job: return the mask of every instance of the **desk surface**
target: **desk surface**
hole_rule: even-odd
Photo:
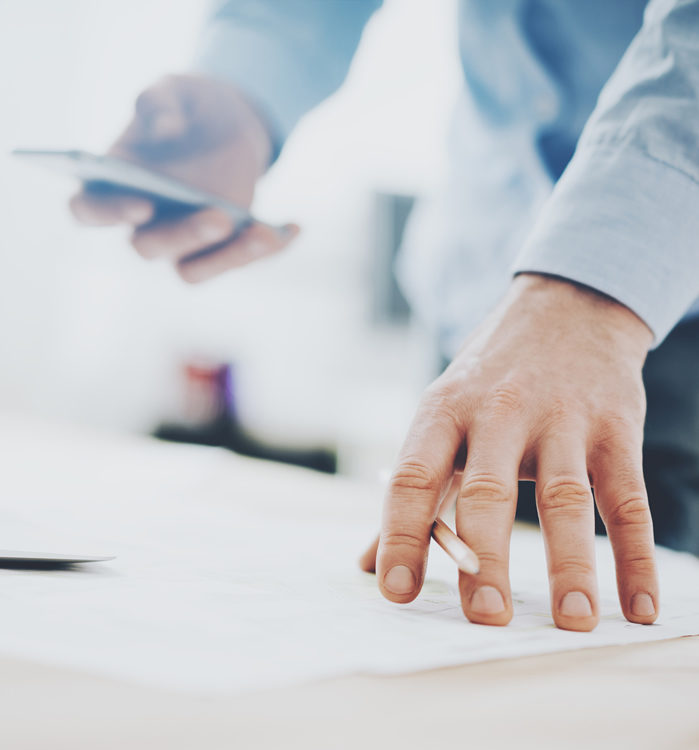
[[[327,750],[350,748],[412,748],[464,746],[478,748],[541,747],[550,748],[699,748],[699,636],[645,644],[603,648],[492,662],[394,677],[358,676],[310,682],[291,688],[276,688],[234,696],[222,693],[214,697],[171,691],[40,662],[0,657],[0,747],[15,750],[121,749],[236,748],[297,748]],[[69,438],[69,433],[13,423],[6,427],[10,446],[29,438],[40,456],[48,455],[48,446]],[[62,454],[54,458],[56,465],[66,472],[65,481],[83,482]],[[83,459],[94,458],[113,443],[92,438],[94,455],[80,442]],[[3,606],[13,606],[6,595]],[[13,474],[9,463],[4,475]],[[37,442],[41,434],[48,443]]]
[[[633,748],[699,749],[699,636],[648,644],[590,650],[471,665],[399,677],[352,677],[229,698],[200,698],[137,686],[47,666],[0,659],[0,734],[3,746],[15,750],[148,749],[207,748],[338,750],[361,748],[411,748],[467,746],[477,748]]]

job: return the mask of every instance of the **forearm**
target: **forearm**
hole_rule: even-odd
[[[217,3],[204,32],[194,64],[196,70],[234,82],[256,103],[268,123],[277,150],[302,116],[336,90],[343,82],[367,20],[380,4],[380,0],[286,0],[282,3],[268,0],[229,0]]]

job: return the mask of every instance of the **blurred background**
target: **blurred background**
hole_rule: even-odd
[[[460,84],[452,1],[388,0],[368,25],[345,86],[303,120],[258,192],[253,211],[266,221],[298,221],[304,232],[286,253],[199,286],[187,286],[163,263],[146,263],[129,247],[125,231],[81,228],[72,221],[65,204],[76,187],[65,179],[12,160],[8,152],[14,147],[105,149],[128,120],[136,95],[161,74],[187,71],[207,9],[206,2],[195,0],[0,0],[0,49],[2,113],[0,120],[0,198],[2,225],[0,292],[0,411],[28,413],[102,428],[227,444],[253,454],[270,455],[370,479],[392,462],[422,390],[438,371],[439,359],[430,335],[412,319],[392,277],[391,263],[412,198],[434,190],[445,168],[445,130]]]

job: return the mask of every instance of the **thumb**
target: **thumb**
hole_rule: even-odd
[[[376,571],[376,559],[380,538],[378,535],[373,542],[365,551],[359,559],[359,566],[364,572],[375,573]]]

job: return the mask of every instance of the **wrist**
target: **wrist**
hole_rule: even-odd
[[[218,116],[219,123],[226,123],[228,137],[244,140],[259,177],[265,173],[272,162],[275,148],[273,131],[263,113],[253,98],[243,89],[233,82],[206,74],[190,74],[182,78],[187,78],[214,98],[215,105],[219,111]],[[211,103],[207,103],[207,118],[216,113],[210,112]]]
[[[273,160],[274,145],[270,129],[265,119],[257,107],[243,91],[235,89],[240,98],[244,112],[246,127],[245,135],[253,152],[260,176],[266,172]]]
[[[580,335],[586,339],[592,339],[601,346],[612,346],[638,358],[642,363],[653,341],[653,333],[643,320],[629,308],[605,294],[591,288],[563,278],[543,274],[521,273],[513,279],[508,297],[519,313],[541,316],[550,323],[548,327],[562,335]]]

